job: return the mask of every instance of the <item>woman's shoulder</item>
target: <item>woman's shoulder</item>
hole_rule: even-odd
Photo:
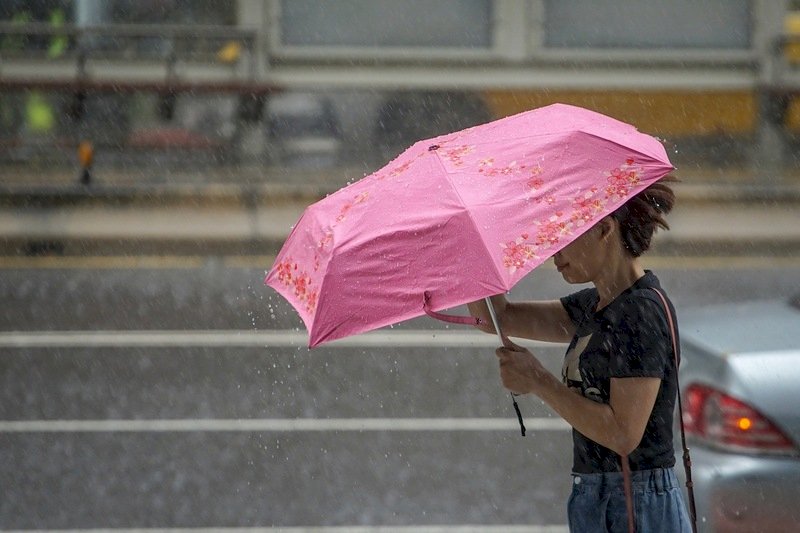
[[[590,287],[572,293],[561,298],[561,302],[567,307],[575,307],[583,309],[592,308],[596,305],[599,299],[597,288]]]
[[[617,299],[604,315],[604,320],[614,329],[621,328],[627,331],[634,331],[641,330],[642,334],[651,335],[654,329],[666,331],[667,322],[663,304],[655,291],[648,287],[643,287],[629,291]]]
[[[573,323],[580,323],[587,316],[593,314],[599,299],[596,288],[587,288],[570,294],[561,298],[560,301],[570,317]]]
[[[657,277],[651,271],[647,270],[644,275],[638,280],[627,290],[617,298],[615,303],[622,307],[639,306],[644,306],[644,308],[650,308],[649,304],[643,303],[649,301],[655,303],[660,303],[659,293],[668,300],[668,298]]]
[[[615,300],[614,306],[617,311],[625,314],[629,314],[633,311],[646,312],[650,312],[654,309],[661,307],[657,293],[650,288],[637,288],[625,293]]]

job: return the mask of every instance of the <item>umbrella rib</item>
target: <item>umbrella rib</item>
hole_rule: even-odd
[[[484,249],[488,252],[490,248],[485,239],[483,232],[481,232],[479,226],[473,217],[472,213],[464,200],[455,184],[451,178],[452,173],[447,169],[438,153],[434,152],[436,161],[441,168],[444,174],[447,178],[447,181],[450,185],[452,190],[456,195],[463,210],[467,216],[475,231],[480,238]],[[503,281],[503,273],[498,270],[495,261],[490,261],[497,280]]]
[[[628,145],[622,144],[610,138],[602,136],[582,128],[579,132],[585,135],[590,136],[603,142],[604,143],[611,143],[629,152],[634,152],[642,156],[648,157],[655,162],[665,164],[663,160],[667,159],[666,152],[660,142],[658,145],[661,149],[663,153],[659,155],[657,154],[644,152],[640,149],[636,148],[632,148]],[[670,164],[669,165],[670,169],[665,174],[676,168]]]
[[[324,261],[324,270],[318,278],[318,287],[320,288],[315,310],[310,318],[310,324],[305,324],[309,334],[309,349],[316,345],[313,341],[315,340],[314,337],[318,332],[316,331],[318,324],[319,310],[324,308],[327,292],[320,289],[325,286],[330,269],[331,264],[334,260],[335,256],[331,251],[328,261]],[[334,241],[331,245],[334,248],[339,244]],[[330,331],[326,336],[326,337],[330,335]]]

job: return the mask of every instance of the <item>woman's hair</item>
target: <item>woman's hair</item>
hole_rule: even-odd
[[[668,175],[634,196],[610,215],[618,221],[623,245],[628,252],[634,257],[639,257],[650,248],[652,237],[657,228],[668,230],[669,226],[664,218],[673,208],[675,201],[674,192],[668,184],[680,181],[672,175]]]

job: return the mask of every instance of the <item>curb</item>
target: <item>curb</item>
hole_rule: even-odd
[[[344,166],[331,169],[286,169],[271,167],[248,166],[240,168],[225,168],[213,169],[213,182],[195,183],[199,175],[205,175],[208,169],[174,171],[163,174],[139,173],[135,169],[124,171],[106,170],[106,178],[84,186],[61,172],[43,170],[40,174],[9,174],[14,181],[0,184],[0,206],[43,208],[48,207],[90,205],[96,206],[141,205],[163,206],[192,205],[196,206],[273,204],[283,202],[291,202],[309,204],[365,176],[365,168]],[[800,175],[786,174],[774,179],[742,171],[714,171],[702,168],[692,172],[687,170],[673,187],[679,202],[760,203],[800,203]]]
[[[204,185],[121,185],[7,186],[0,185],[0,206],[34,208],[45,208],[67,206],[178,206],[182,205],[203,206],[235,206],[272,205],[280,203],[299,203],[308,205],[336,191],[339,187],[331,186],[285,183],[272,183],[257,185],[208,184]],[[677,184],[674,189],[678,202],[719,203],[746,203],[785,204],[800,203],[800,185],[777,185],[771,186],[752,184],[737,185],[697,184]]]
[[[275,256],[287,238],[283,235],[243,235],[227,237],[205,237],[165,235],[152,237],[63,235],[19,236],[0,238],[0,256],[29,257],[55,256],[60,257],[101,256],[199,256]],[[738,239],[724,236],[719,238],[697,237],[674,237],[666,234],[656,236],[648,255],[666,257],[728,257],[751,256],[800,259],[800,236],[780,238],[760,237],[756,239]]]
[[[104,185],[90,186],[50,186],[18,187],[0,186],[0,206],[32,208],[47,208],[67,206],[178,206],[182,205],[203,206],[246,206],[293,202],[302,203],[311,203],[334,191],[322,187],[298,184],[232,185],[228,184],[199,185],[133,185],[111,186]]]
[[[273,237],[255,238],[238,238],[230,239],[208,238],[204,239],[167,237],[161,238],[128,238],[68,236],[64,237],[19,237],[0,239],[0,256],[11,257],[78,257],[131,256],[275,256],[285,240]]]
[[[784,203],[788,204],[800,203],[800,185],[790,185],[786,184],[766,185],[749,183],[745,184],[707,184],[677,184],[674,189],[678,202],[736,203],[764,203],[771,204]]]

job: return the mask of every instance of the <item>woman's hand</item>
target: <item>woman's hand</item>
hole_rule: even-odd
[[[496,353],[499,360],[501,380],[505,388],[516,394],[535,393],[544,376],[549,374],[536,357],[527,349],[513,343],[507,337],[503,336],[504,346],[497,348]]]
[[[657,396],[661,382],[660,378],[611,378],[610,403],[598,403],[572,391],[550,372],[544,368],[536,357],[528,350],[515,344],[504,336],[502,346],[495,351],[500,365],[500,374],[503,385],[515,394],[534,393],[577,430],[592,440],[622,455],[630,454],[640,442]]]

